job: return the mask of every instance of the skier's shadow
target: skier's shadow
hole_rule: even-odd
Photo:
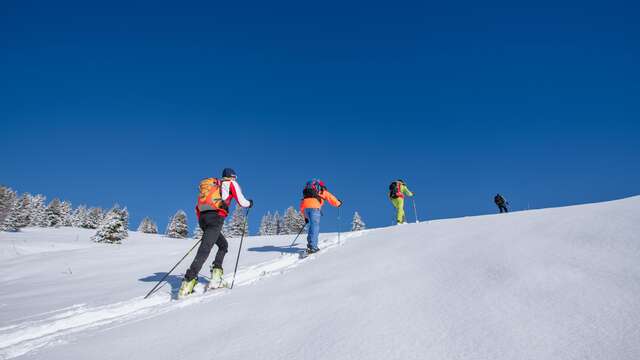
[[[279,246],[267,245],[267,246],[249,248],[246,250],[250,251],[261,252],[269,252],[290,253],[299,253],[301,249],[297,248],[298,247],[284,246]]]
[[[171,285],[171,292],[173,298],[178,292],[182,281],[182,277],[177,275],[168,275],[165,280],[163,284],[156,290],[156,292],[167,284]],[[146,282],[156,283],[162,279],[166,274],[166,272],[157,272],[153,275],[152,275],[138,279],[139,281]]]

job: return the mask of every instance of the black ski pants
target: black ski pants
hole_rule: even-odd
[[[221,231],[224,222],[224,218],[214,211],[207,211],[200,214],[199,225],[204,233],[195,258],[184,276],[187,281],[197,278],[198,274],[209,255],[214,244],[218,246],[218,250],[213,263],[214,268],[222,268],[224,257],[228,250],[228,243]]]
[[[508,209],[507,209],[506,205],[502,204],[500,205],[498,205],[500,213],[508,213]]]

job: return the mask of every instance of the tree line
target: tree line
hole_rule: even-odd
[[[121,207],[116,204],[110,210],[105,210],[100,207],[90,207],[83,205],[74,208],[70,201],[55,198],[47,204],[45,195],[39,194],[33,195],[29,193],[19,194],[11,188],[4,186],[0,186],[0,230],[14,232],[26,227],[73,227],[98,230],[92,238],[95,242],[119,243],[128,236],[129,222],[129,213],[126,207]],[[261,219],[258,235],[278,235],[297,234],[305,225],[304,216],[291,205],[284,212],[282,217],[278,211],[273,212],[269,211]],[[197,223],[193,232],[189,231],[187,214],[183,210],[179,210],[170,218],[164,235],[173,238],[188,238],[201,239],[202,231]],[[225,236],[230,238],[239,237],[245,234],[249,235],[249,230],[245,212],[240,207],[236,207],[224,224],[222,231]],[[149,217],[145,217],[138,226],[137,231],[150,234],[158,234],[158,227],[155,221]],[[352,231],[363,230],[366,226],[356,211],[352,221]]]
[[[129,213],[126,207],[121,207],[116,204],[110,210],[105,210],[100,207],[90,207],[83,205],[73,208],[71,201],[55,198],[47,204],[45,195],[39,194],[33,195],[29,193],[20,194],[7,186],[0,186],[0,231],[16,232],[25,227],[73,227],[98,230],[92,239],[97,242],[119,242],[128,236]]]

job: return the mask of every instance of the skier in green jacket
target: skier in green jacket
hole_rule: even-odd
[[[406,196],[413,197],[414,195],[407,187],[403,180],[399,179],[390,184],[389,189],[389,197],[391,202],[397,211],[396,218],[397,224],[403,224],[406,222],[404,208],[404,197]]]

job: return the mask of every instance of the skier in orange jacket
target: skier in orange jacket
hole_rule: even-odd
[[[303,198],[301,202],[300,209],[305,218],[305,223],[309,223],[309,230],[307,240],[307,253],[310,254],[319,251],[318,246],[318,240],[320,228],[321,209],[325,201],[336,208],[342,206],[342,201],[341,201],[328,191],[324,183],[320,180],[313,179],[307,182],[303,192]]]

